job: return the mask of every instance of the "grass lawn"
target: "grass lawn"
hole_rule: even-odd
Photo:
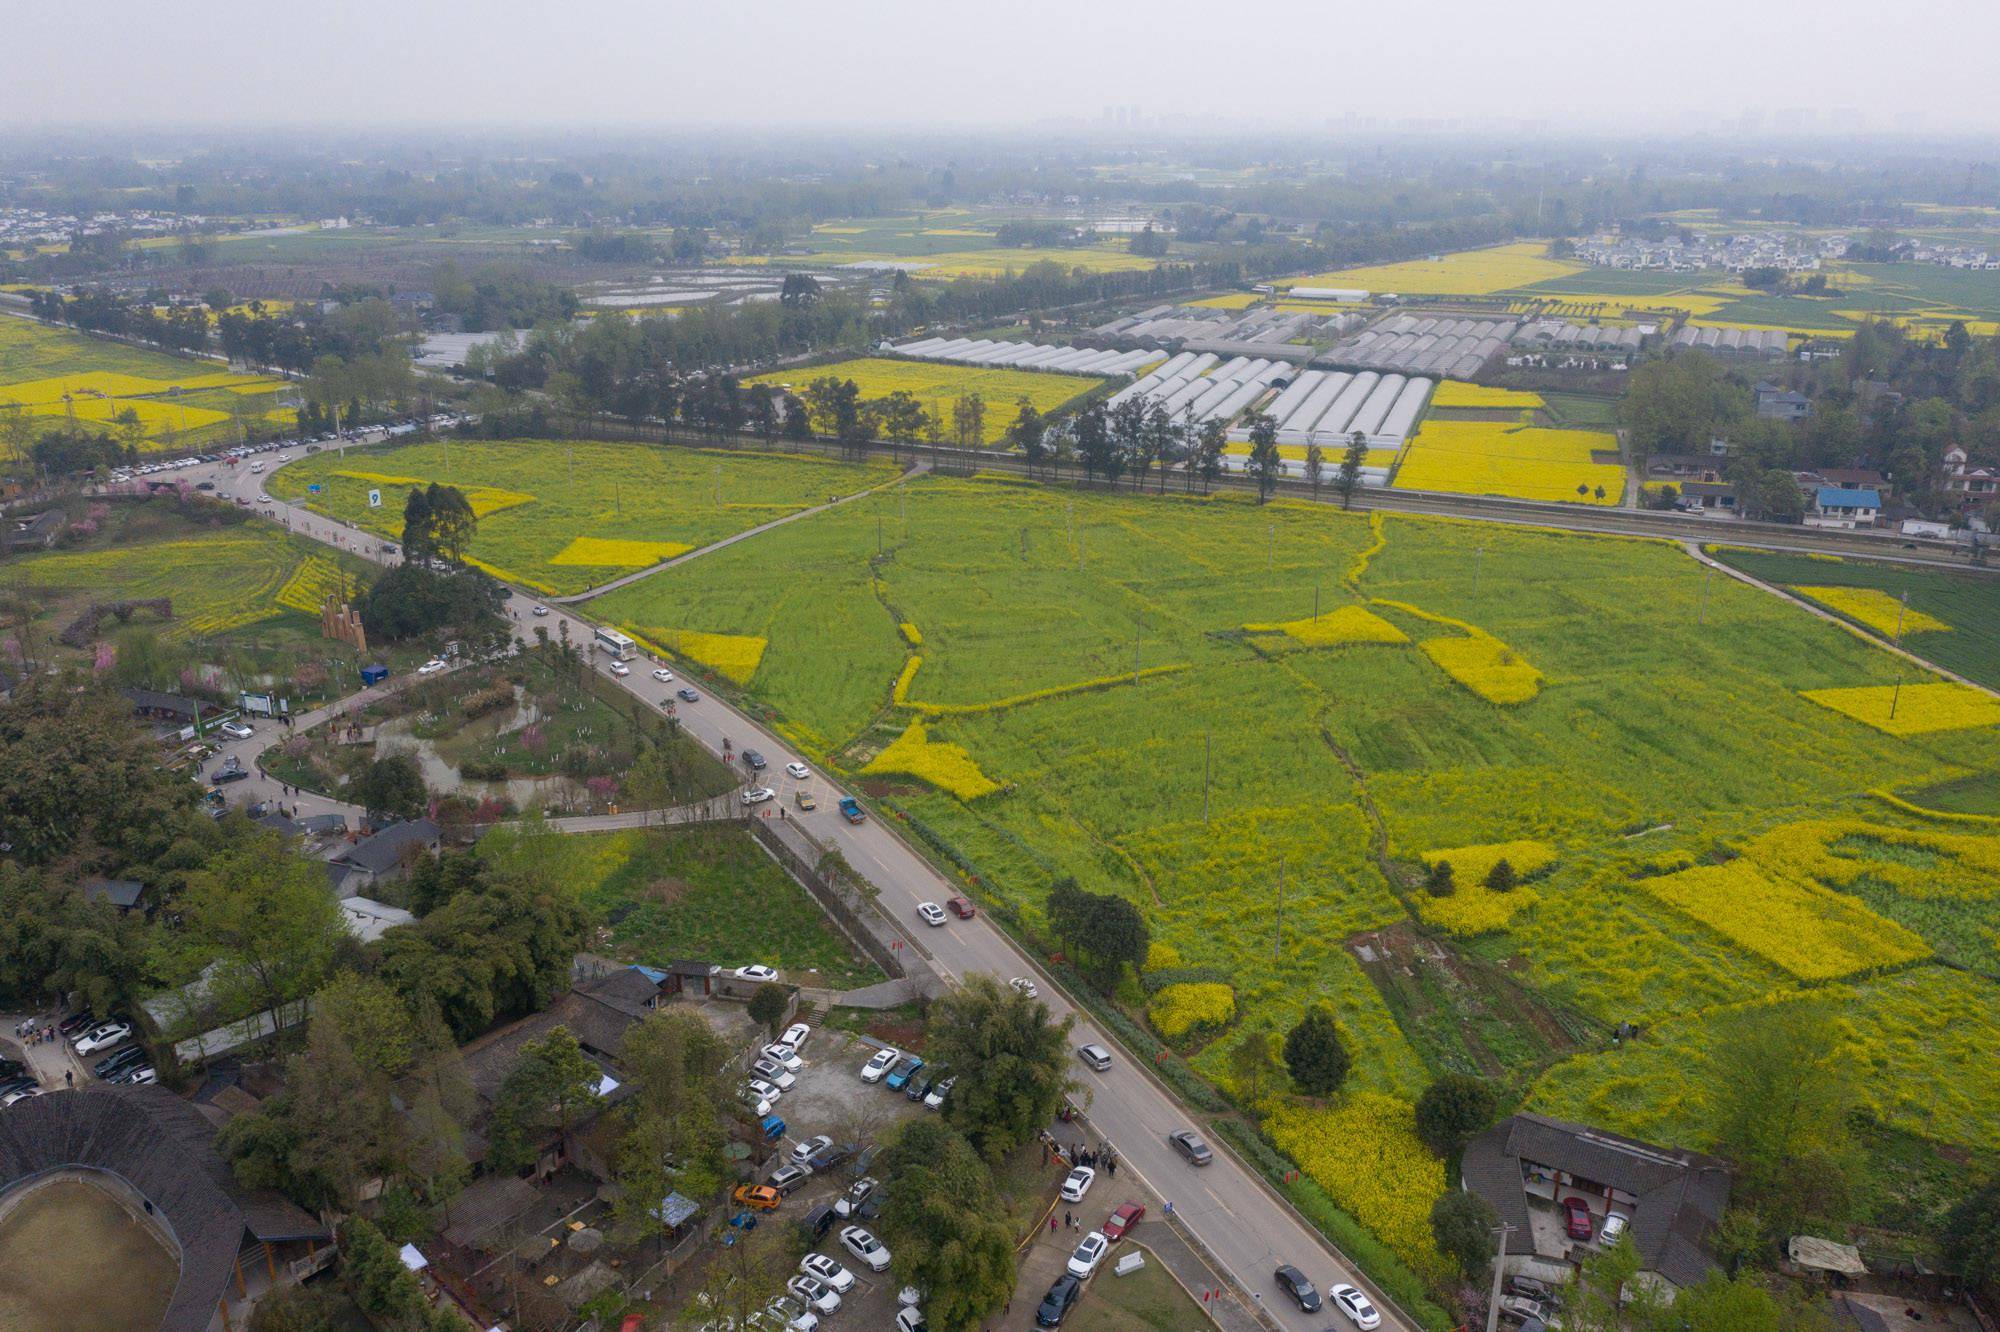
[[[658,965],[685,958],[700,958],[731,968],[754,962],[777,966],[791,983],[844,989],[882,981],[880,970],[856,955],[813,900],[742,828],[717,827],[680,830],[635,830],[554,838],[546,853],[559,856],[564,878],[576,885],[598,928],[596,948],[624,961]]]
[[[239,441],[245,428],[266,429],[292,424],[288,386],[283,380],[231,372],[217,362],[173,356],[18,319],[0,319],[0,410],[17,403],[29,415],[36,433],[61,427],[71,415],[81,424],[117,432],[116,418],[128,411],[138,418],[140,449]]]
[[[1701,567],[1670,543],[1339,512],[1327,506],[1053,490],[990,479],[929,477],[886,499],[815,516],[606,597],[597,608],[614,622],[757,639],[762,650],[744,685],[788,736],[959,857],[978,897],[1035,925],[1050,885],[1065,875],[1138,904],[1163,950],[1153,966],[1202,969],[1234,987],[1236,1025],[1189,1042],[1197,1069],[1228,1085],[1228,1053],[1247,1024],[1284,1029],[1311,999],[1333,1003],[1354,1046],[1353,1105],[1296,1109],[1286,1140],[1309,1144],[1319,1182],[1421,1268],[1436,1270],[1422,1221],[1428,1198],[1374,1191],[1343,1143],[1408,1121],[1407,1105],[1443,1067],[1488,1067],[1520,1094],[1557,1058],[1579,1095],[1618,1074],[1608,1030],[1621,1019],[1702,1034],[1714,1009],[1805,989],[1789,970],[1822,945],[1864,965],[1965,946],[1958,915],[1926,907],[1927,880],[1900,872],[1889,834],[1858,836],[1833,856],[1815,819],[1893,830],[1915,820],[1868,795],[2000,770],[2000,727],[1894,737],[1811,702],[1803,691],[1887,685],[1909,669],[1865,641],[1760,591],[1716,578],[1700,619]],[[1455,1010],[1433,995],[1385,996],[1345,941],[1409,921],[1419,856],[1532,841],[1547,863],[1519,904],[1437,937],[1495,973],[1461,1032],[1443,1030]],[[1894,1048],[1904,1086],[1940,1086],[1934,1109],[1900,1093],[1882,1097],[1885,1118],[1953,1142],[2000,1147],[2000,1125],[1975,1106],[1980,1075],[1957,1041],[1927,1049],[1889,1034],[1857,1036],[1859,1058]],[[1773,850],[1721,897],[1699,875],[1647,893],[1634,884],[1771,835],[1802,864],[1843,869],[1832,889]],[[1949,997],[1970,1041],[2000,1042],[2000,984],[1973,974]],[[1645,1100],[1609,1097],[1590,1117],[1616,1130],[1659,1127]]]
[[[984,443],[999,443],[1017,412],[1019,399],[1026,398],[1046,416],[1104,382],[1101,377],[867,357],[829,364],[769,373],[746,380],[745,384],[766,383],[785,386],[802,395],[808,384],[824,376],[854,381],[864,402],[878,400],[898,390],[911,393],[950,433],[953,404],[961,397],[976,393],[985,400]],[[816,428],[831,431],[832,422],[815,422]]]
[[[1091,1281],[1068,1324],[1076,1332],[1179,1332],[1211,1325],[1206,1312],[1149,1253],[1146,1266],[1128,1275],[1116,1276],[1108,1267],[1127,1251],[1122,1245],[1107,1258],[1105,1268]]]
[[[782,516],[894,478],[891,463],[848,464],[809,457],[586,441],[507,440],[435,442],[314,454],[280,468],[267,483],[272,493],[287,498],[308,497],[309,508],[399,539],[404,505],[411,486],[439,482],[463,488],[480,519],[471,557],[503,578],[551,595],[574,593]],[[371,489],[383,496],[379,509],[367,504]]]

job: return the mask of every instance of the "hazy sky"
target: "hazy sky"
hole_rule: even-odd
[[[1316,128],[1350,113],[1385,118],[1544,117],[1553,129],[1716,126],[1747,110],[1820,112],[1839,125],[2000,130],[2000,85],[1991,63],[2000,43],[2000,1],[1696,0],[1631,4],[1475,0],[1222,4],[1207,0],[746,0],[207,0],[196,6],[149,0],[86,0],[81,4],[19,4],[8,17],[0,125],[190,123],[254,127],[295,124],[609,125],[665,128],[715,124],[939,127],[1034,124],[1055,117],[1098,119],[1107,103],[1214,124]]]

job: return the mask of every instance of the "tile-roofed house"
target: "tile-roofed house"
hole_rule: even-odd
[[[149,886],[137,880],[107,878],[100,876],[89,876],[82,881],[81,890],[87,899],[107,901],[122,913],[127,913],[142,906]]]
[[[404,873],[410,860],[419,854],[434,854],[440,845],[441,829],[429,819],[416,819],[393,824],[331,858],[331,863],[345,867],[349,872],[346,882],[358,888],[361,881],[373,882],[398,878]]]
[[[51,509],[27,517],[9,520],[5,532],[5,545],[8,550],[45,549],[51,548],[63,531],[64,515],[60,509]]]
[[[1592,1206],[1594,1219],[1600,1226],[1606,1209],[1617,1210],[1630,1217],[1630,1236],[1640,1255],[1640,1268],[1680,1288],[1697,1283],[1716,1266],[1703,1245],[1727,1206],[1732,1176],[1726,1162],[1694,1152],[1656,1146],[1584,1125],[1533,1114],[1517,1114],[1470,1140],[1462,1157],[1462,1185],[1492,1206],[1501,1221],[1516,1228],[1509,1252],[1519,1254],[1530,1240],[1539,1259],[1575,1263],[1594,1250],[1567,1240],[1554,1216],[1556,1198],[1581,1197]]]

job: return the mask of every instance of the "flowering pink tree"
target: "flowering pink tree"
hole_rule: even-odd
[[[100,641],[95,646],[93,662],[93,676],[101,678],[115,667],[117,658],[116,645],[106,641]]]

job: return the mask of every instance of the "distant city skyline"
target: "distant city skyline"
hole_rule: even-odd
[[[529,0],[348,1],[305,8],[220,0],[193,12],[130,0],[101,0],[80,30],[76,11],[35,6],[9,18],[10,47],[21,55],[0,85],[0,125],[14,134],[49,126],[345,126],[908,129],[1073,127],[1315,130],[1344,124],[1544,127],[1552,133],[1738,130],[1752,133],[2000,131],[2000,83],[1990,78],[1989,53],[2000,45],[2000,5],[1940,0],[1906,12],[1847,0],[1780,0],[1754,7],[1708,0],[1616,12],[1568,0],[1517,9],[1464,0],[1369,9],[1281,0],[1244,12],[1173,0],[1142,8],[1022,0],[1008,7],[890,0],[849,8],[783,0],[740,6],[576,0],[556,13]]]

